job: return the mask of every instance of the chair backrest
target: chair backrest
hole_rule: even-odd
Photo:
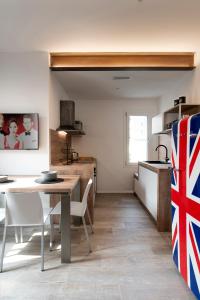
[[[0,223],[4,221],[5,217],[5,208],[0,208]]]
[[[31,193],[5,193],[6,199],[6,212],[5,225],[10,226],[19,226],[42,225],[43,223],[43,211],[41,199],[38,192],[33,192]]]
[[[82,200],[82,213],[84,216],[87,206],[87,204],[88,194],[90,190],[92,183],[92,179],[90,178],[85,189],[84,194]]]

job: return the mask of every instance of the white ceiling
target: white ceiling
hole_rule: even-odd
[[[0,0],[0,51],[67,51],[92,51],[115,51],[119,52],[140,51],[200,51],[200,0],[194,0],[69,0]],[[187,76],[185,72],[149,72],[123,71],[91,72],[60,72],[56,75],[70,96],[74,98],[98,99],[119,98],[150,97],[160,97],[175,82],[180,80],[183,76]],[[113,81],[112,77],[117,75],[128,75],[131,79],[124,81]]]
[[[176,84],[190,75],[191,71],[57,71],[52,73],[54,73],[58,80],[62,85],[71,99],[99,99],[103,100],[123,98],[129,99],[138,98],[160,97],[168,91]],[[113,80],[113,76],[128,76],[131,78],[127,80]]]
[[[199,36],[200,28],[200,0],[145,0],[141,1],[135,0],[0,0],[0,51],[83,51],[183,51],[197,51],[200,47],[200,40]]]

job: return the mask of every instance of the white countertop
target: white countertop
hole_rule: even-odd
[[[146,163],[156,168],[162,169],[166,169],[171,168],[171,164],[160,164]]]
[[[171,164],[157,164],[145,162],[139,162],[139,166],[140,165],[151,170],[155,172],[164,171],[170,170],[171,166]]]

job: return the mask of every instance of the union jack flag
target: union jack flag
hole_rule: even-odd
[[[172,146],[172,152],[171,161],[172,165],[171,182],[172,216],[172,237],[173,259],[179,271],[187,284],[199,300],[200,300],[200,113],[187,118],[185,118],[173,125],[171,142]]]

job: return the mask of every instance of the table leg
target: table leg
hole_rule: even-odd
[[[80,181],[79,181],[74,189],[72,193],[72,196],[71,201],[80,202],[81,202],[80,195]],[[73,216],[73,225],[78,226],[80,226],[82,221],[81,218],[82,217],[77,217]]]
[[[70,197],[69,193],[67,193],[61,195],[61,263],[69,263],[71,259],[71,243],[70,220]]]

